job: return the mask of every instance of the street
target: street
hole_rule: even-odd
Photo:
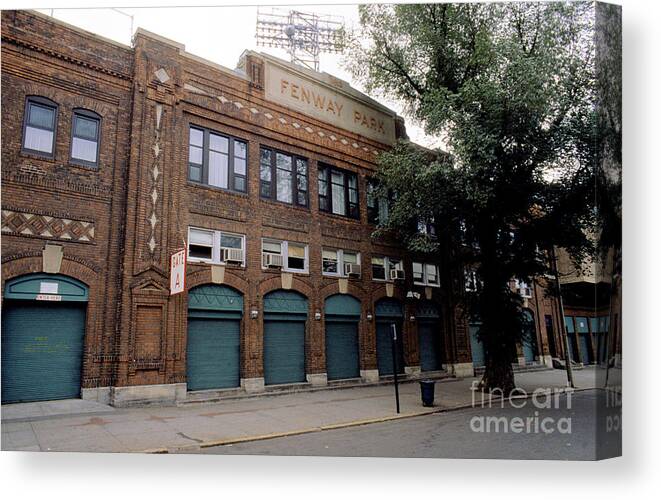
[[[531,400],[518,402],[524,408],[518,409],[511,406],[460,410],[395,421],[288,437],[207,448],[192,452],[205,454],[355,456],[384,457],[478,458],[594,460],[597,434],[595,427],[597,398],[603,397],[603,391],[590,390],[576,393],[571,396],[571,409],[567,409],[567,395],[559,396],[560,408],[541,410],[531,405]],[[513,432],[511,425],[505,433],[503,416],[510,423],[517,417],[533,417],[539,411],[537,423],[550,416],[559,426],[547,435],[539,428],[535,433],[535,420],[531,420],[531,432]],[[475,432],[471,427],[478,429],[483,416],[492,432]],[[619,441],[615,438],[610,445],[617,448]],[[498,428],[495,421],[487,417],[498,417]],[[570,419],[570,429],[566,427],[566,419]],[[549,419],[546,430],[553,427]],[[599,437],[608,443],[607,435]],[[616,455],[621,451],[610,451]]]

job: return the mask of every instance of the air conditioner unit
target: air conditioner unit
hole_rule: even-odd
[[[345,275],[349,276],[358,277],[361,275],[361,265],[358,264],[346,263],[344,265],[344,271]]]
[[[221,248],[221,258],[224,262],[228,263],[237,264],[243,264],[243,249],[231,248]]]
[[[263,267],[270,268],[283,268],[283,256],[278,254],[266,253],[262,253],[262,261]]]
[[[390,272],[390,279],[393,280],[404,280],[405,278],[405,273],[403,270],[397,269],[391,269]]]

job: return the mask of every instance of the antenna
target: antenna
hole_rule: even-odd
[[[344,48],[344,19],[339,16],[305,13],[293,10],[287,11],[272,8],[268,11],[258,8],[256,28],[257,46],[280,48],[286,49],[289,54],[292,62],[306,67],[315,71],[319,71],[319,53],[341,53]]]

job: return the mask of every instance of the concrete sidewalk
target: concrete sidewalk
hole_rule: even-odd
[[[195,404],[182,407],[157,407],[120,409],[80,400],[74,400],[6,405],[2,407],[2,450],[105,452],[163,452],[321,431],[333,428],[355,426],[470,406],[473,396],[470,388],[474,379],[446,379],[436,384],[436,407],[424,408],[421,403],[418,382],[405,383],[400,386],[401,414],[396,415],[393,385],[382,385],[301,393],[272,395],[207,404]],[[516,374],[517,385],[528,392],[541,388],[566,388],[566,375],[561,369]],[[574,373],[577,389],[585,389],[595,387],[595,368],[587,368]]]

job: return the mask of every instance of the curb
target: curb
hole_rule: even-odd
[[[414,412],[346,422],[282,432],[278,432],[260,435],[247,436],[208,441],[193,445],[155,448],[134,452],[136,453],[159,454],[167,454],[190,451],[195,451],[205,448],[250,442],[274,439],[353,427],[417,417],[446,412],[465,409],[474,407],[472,402],[454,406],[441,408],[439,407],[433,409]],[[578,388],[571,391],[574,392],[580,392],[595,389],[593,388]],[[526,396],[514,397],[510,399],[528,399],[532,398],[532,393]],[[567,387],[554,389],[560,393],[569,392]]]
[[[300,429],[292,431],[278,432],[261,435],[248,436],[208,441],[194,445],[175,447],[169,447],[156,448],[139,451],[136,453],[159,454],[164,454],[175,453],[185,451],[192,451],[212,447],[281,438],[319,432],[373,424],[428,415],[449,410],[447,409],[436,408],[430,410],[366,419],[326,425],[316,427]]]

